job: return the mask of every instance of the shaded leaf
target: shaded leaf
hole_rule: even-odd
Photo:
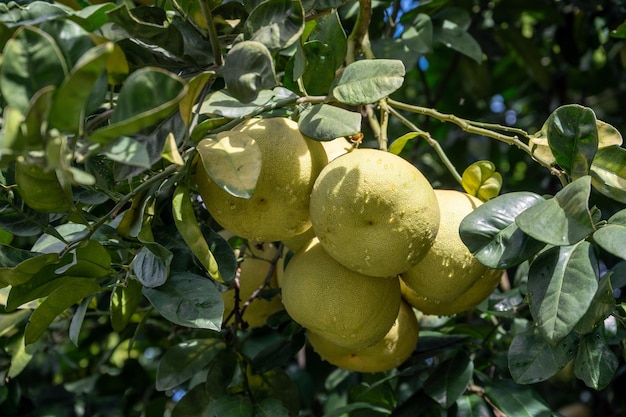
[[[448,408],[457,401],[460,396],[464,393],[472,377],[474,366],[473,362],[465,352],[461,351],[452,358],[445,361],[438,366],[436,372],[432,373],[424,383],[424,390],[432,399],[436,401],[444,408]]]
[[[261,91],[274,88],[278,83],[275,72],[273,59],[268,49],[262,43],[254,41],[244,41],[236,44],[232,47],[225,59],[225,63],[220,73],[224,78],[228,90],[235,98],[244,103],[249,103],[256,100]]]
[[[479,43],[464,29],[449,21],[444,21],[443,26],[441,27],[435,27],[433,30],[433,40],[441,43],[448,48],[450,48],[470,58],[478,63],[482,63],[482,50]]]
[[[599,282],[598,288],[588,309],[582,318],[578,322],[575,327],[575,331],[584,335],[592,332],[598,325],[602,325],[604,321],[616,308],[616,301],[613,295],[613,289],[611,283],[611,277],[615,272],[610,271],[602,277]]]
[[[137,166],[145,168],[149,168],[151,165],[150,157],[145,143],[136,140],[127,136],[123,136],[111,143],[111,144],[103,154],[114,161],[129,165]]]
[[[261,90],[258,95],[252,102],[246,103],[241,102],[228,91],[220,90],[209,95],[201,105],[200,114],[218,115],[233,119],[242,117],[252,113],[260,106],[267,104],[274,96],[274,92],[270,90]]]
[[[522,386],[507,380],[497,380],[499,381],[488,382],[485,387],[485,393],[491,402],[497,406],[505,415],[519,417],[552,417],[553,413],[539,394],[531,388]]]
[[[252,198],[261,169],[262,163],[262,156],[260,148],[254,139],[244,132],[234,131],[226,131],[200,141],[196,148],[200,157],[202,164],[197,165],[197,169],[205,169],[213,181],[230,194],[237,197],[248,199]]]
[[[256,405],[254,411],[254,417],[288,417],[289,413],[287,409],[283,406],[280,400],[273,398],[266,398]]]
[[[84,278],[101,278],[107,275],[112,271],[111,266],[111,258],[106,249],[98,242],[94,240],[88,240],[81,242],[76,249],[70,252],[71,257],[71,261],[60,267],[54,272],[61,274]]]
[[[306,136],[313,139],[321,141],[329,141],[339,137],[355,135],[361,131],[361,114],[353,112],[337,107],[326,104],[316,104],[305,109],[301,114],[298,123],[300,131]]]
[[[512,376],[516,383],[523,384],[532,384],[546,380],[556,374],[568,364],[574,357],[579,340],[579,337],[573,332],[554,345],[544,338],[536,328],[532,328],[524,332],[516,335],[513,339],[509,347],[508,356],[508,365]]]
[[[467,193],[478,198],[482,201],[486,201],[495,197],[499,194],[502,184],[502,175],[496,171],[495,166],[491,161],[484,160],[475,162],[465,169],[462,175],[462,186]]]
[[[594,332],[583,337],[578,352],[574,361],[574,374],[580,379],[589,387],[600,391],[612,382],[620,361],[607,344],[603,333],[604,327],[602,326]]]
[[[156,375],[156,389],[162,391],[175,388],[182,383],[186,381],[206,367],[226,346],[224,342],[217,338],[208,338],[204,339],[193,339],[182,342],[168,349],[162,357],[159,362]]]
[[[172,252],[157,243],[152,242],[140,248],[133,259],[132,264],[132,268],[138,280],[144,287],[153,288],[163,285],[166,281],[169,275],[170,267],[173,257]]]
[[[207,417],[253,417],[253,406],[248,398],[238,395],[231,395],[229,396],[225,396],[214,400],[210,403],[206,413],[202,416]]]
[[[491,417],[492,415],[490,411],[490,408],[484,399],[478,395],[473,394],[469,395],[460,396],[456,403],[457,407],[457,417]]]
[[[598,229],[593,235],[594,241],[604,250],[614,255],[623,259],[626,259],[626,245],[623,244],[626,242],[626,209],[624,209],[609,218],[607,224]]]
[[[249,35],[249,39],[263,44],[270,50],[274,51],[284,49],[298,40],[304,29],[304,10],[300,0],[267,0],[258,4],[252,11],[246,21],[246,28]]]
[[[464,218],[460,225],[459,232],[461,239],[476,258],[485,265],[495,269],[507,268],[517,265],[539,252],[546,244],[529,236],[520,230],[514,220],[527,209],[543,201],[542,197],[536,194],[528,192],[514,192],[499,196],[479,206]]]
[[[185,327],[209,329],[219,331],[221,327],[222,317],[224,306],[218,287],[208,279],[191,273],[179,272],[173,272],[166,283],[156,288],[143,288],[143,293],[162,316],[174,323]]]
[[[354,62],[346,67],[339,78],[337,79],[331,92],[333,97],[342,103],[350,105],[357,105],[373,103],[390,95],[403,85],[405,70],[404,65],[400,60],[377,59],[369,59]]]
[[[588,309],[597,290],[599,273],[598,264],[594,250],[590,243],[585,240],[575,245],[554,247],[543,252],[531,263],[528,279],[528,292],[530,300],[530,311],[542,334],[545,338],[553,342],[557,342],[570,333]]]
[[[518,215],[516,221],[517,226],[525,233],[538,240],[554,245],[570,245],[578,242],[594,232],[594,226],[588,206],[588,201],[591,189],[591,177],[585,176],[574,181],[566,186],[556,194],[554,198],[539,202]]]
[[[59,262],[59,254],[49,253],[51,254],[43,254],[39,255],[31,254],[31,257],[23,260],[13,267],[6,267],[0,268],[0,282],[3,284],[16,286],[24,283],[28,281],[45,266]]]
[[[202,92],[207,86],[208,82],[215,76],[215,72],[211,71],[205,71],[195,76],[187,82],[188,93],[179,103],[179,108],[182,119],[186,126],[190,125],[192,119],[194,106],[197,100],[200,96]]]
[[[82,327],[86,314],[89,305],[93,298],[93,295],[90,295],[82,300],[79,306],[77,307],[75,312],[70,323],[69,333],[69,337],[72,342],[78,348],[80,331]]]
[[[203,384],[198,384],[185,393],[185,395],[174,406],[171,413],[171,417],[204,417],[208,414],[205,414],[212,400],[212,399],[208,394]]]
[[[118,286],[114,287],[111,296],[109,310],[110,308],[111,324],[113,330],[119,333],[126,327],[136,310],[142,300],[142,286],[138,280],[129,280],[125,286]]]

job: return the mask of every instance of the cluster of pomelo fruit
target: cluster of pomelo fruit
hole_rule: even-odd
[[[282,117],[246,120],[234,129],[253,138],[259,145],[262,155],[262,167],[253,196],[248,200],[232,196],[213,181],[200,164],[196,169],[196,183],[207,209],[216,221],[227,230],[248,240],[250,249],[241,263],[240,287],[242,300],[264,281],[281,288],[280,298],[258,301],[257,319],[251,319],[254,300],[246,313],[246,320],[254,325],[262,325],[269,314],[284,307],[291,318],[306,329],[309,343],[325,360],[339,367],[362,372],[379,372],[399,366],[412,354],[418,340],[418,310],[425,314],[450,315],[471,309],[487,297],[499,282],[501,271],[487,269],[472,256],[460,239],[458,229],[461,220],[479,204],[480,200],[459,191],[434,189],[423,174],[414,166],[399,156],[380,150],[353,147],[344,139],[327,142],[314,141],[302,135],[294,121]],[[276,246],[270,243],[280,241],[293,253],[283,270],[284,256],[275,265]],[[231,301],[225,301],[227,311],[233,308]],[[226,291],[225,299],[234,297]]]

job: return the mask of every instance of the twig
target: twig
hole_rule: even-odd
[[[348,65],[356,60],[356,58],[361,50],[361,46],[366,35],[371,19],[372,11],[371,0],[359,0],[359,9],[354,27],[353,27],[352,31],[348,37],[347,48],[345,63]]]
[[[202,13],[205,19],[207,24],[208,34],[209,40],[211,44],[212,50],[215,60],[215,64],[218,66],[222,66],[223,62],[222,54],[217,32],[216,28],[214,24],[212,13],[210,8],[208,0],[199,0]]]

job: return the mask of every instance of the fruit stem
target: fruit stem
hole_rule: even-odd
[[[442,161],[450,173],[458,183],[462,186],[462,177],[456,169],[454,165],[447,156],[445,152],[439,143],[439,142],[432,138],[431,134],[420,129],[411,122],[392,107],[388,107],[389,112],[398,119],[411,130],[418,133],[435,151]]]

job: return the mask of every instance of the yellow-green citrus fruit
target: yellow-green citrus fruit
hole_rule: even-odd
[[[310,243],[312,239],[316,237],[313,229],[309,228],[305,232],[293,237],[289,239],[283,240],[284,245],[289,249],[295,252],[305,247]]]
[[[322,145],[318,142],[305,137],[300,133],[297,123],[284,117],[261,119],[250,119],[238,125],[233,130],[246,133],[256,141],[262,154],[262,166],[252,199],[237,198],[224,190],[212,180],[201,164],[197,164],[195,180],[204,203],[209,212],[221,226],[244,238],[259,241],[278,241],[290,238],[306,231],[311,225],[309,217],[309,196],[315,179],[327,161],[326,154]]]
[[[15,179],[18,190],[22,199],[28,206],[37,211],[45,213],[56,213],[68,211],[72,209],[72,203],[61,186],[54,170],[45,170],[42,166],[20,162],[16,163]]]
[[[455,299],[464,292],[488,269],[474,257],[462,241],[459,234],[459,226],[464,217],[482,203],[479,199],[462,192],[454,190],[435,190],[441,215],[441,219],[437,236],[432,246],[425,256],[415,265],[400,275],[402,279],[408,287],[423,297],[436,302],[447,302]]]
[[[383,372],[398,367],[408,359],[415,348],[418,341],[419,327],[416,316],[409,304],[402,301],[396,321],[385,337],[373,345],[362,350],[353,350],[340,347],[326,340],[317,334],[307,331],[308,340],[315,351],[325,360],[338,367],[352,371],[368,373]]]
[[[348,153],[352,148],[352,144],[348,140],[343,137],[341,137],[328,141],[322,141],[321,143],[326,151],[327,157],[329,162],[344,154]]]
[[[244,255],[244,257],[240,265],[239,280],[239,286],[240,308],[263,283],[267,277],[271,272],[271,276],[268,288],[278,288],[276,280],[276,274],[271,269],[272,263],[264,259]],[[277,295],[268,300],[261,297],[254,298],[247,307],[243,315],[243,320],[248,323],[250,328],[256,328],[264,326],[268,317],[273,314],[283,309],[282,303]],[[232,288],[222,293],[222,299],[224,303],[224,319],[228,318],[235,307],[235,290]],[[232,322],[233,318],[228,322]]]
[[[322,171],[315,182],[311,196],[311,221],[316,235],[330,255],[348,268],[364,274],[381,277],[394,276],[407,270],[424,256],[434,241],[439,223],[439,210],[432,186],[417,168],[399,156],[375,149],[356,149],[331,161]]]
[[[352,349],[362,349],[372,345],[385,336],[393,324],[398,314],[401,298],[400,293],[399,278],[395,277],[383,279],[362,274],[347,268],[329,256],[316,238],[309,246],[297,252],[288,263],[282,279],[282,300],[287,312],[297,323],[337,345]]]
[[[401,280],[402,297],[417,309],[426,314],[431,315],[447,316],[471,310],[487,298],[497,286],[501,280],[503,273],[501,270],[488,269],[466,290],[455,299],[451,301],[443,302],[425,298],[412,290]]]

